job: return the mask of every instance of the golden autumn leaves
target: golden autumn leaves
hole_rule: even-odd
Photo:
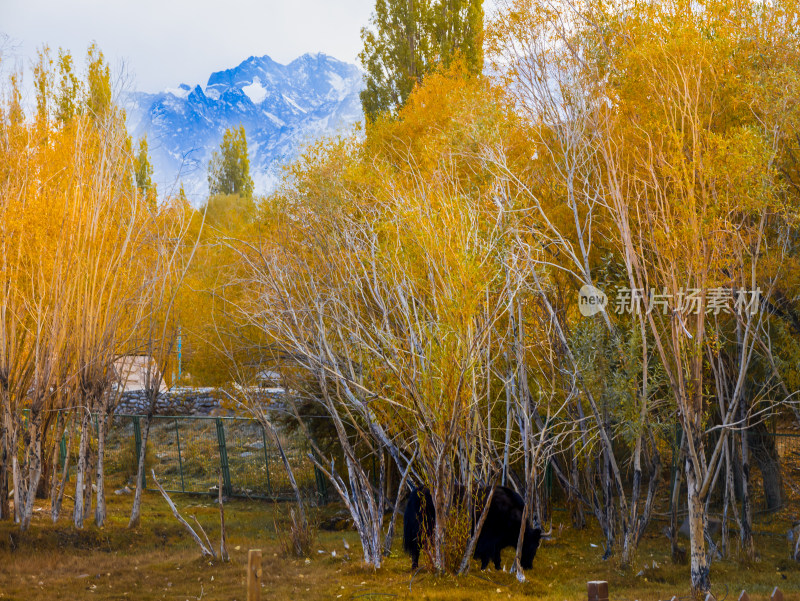
[[[13,75],[0,116],[0,349],[3,460],[0,486],[4,485],[10,464],[14,463],[15,516],[24,529],[30,519],[34,495],[42,478],[56,479],[50,448],[67,429],[67,420],[56,419],[57,411],[65,408],[80,414],[79,489],[86,476],[86,454],[90,412],[101,415],[100,447],[106,418],[113,404],[109,395],[116,378],[113,365],[121,355],[153,354],[154,324],[168,319],[169,295],[164,295],[164,285],[174,274],[168,257],[183,253],[179,242],[185,232],[185,206],[173,201],[156,206],[152,194],[136,185],[131,142],[125,126],[124,113],[113,103],[111,75],[101,52],[93,45],[88,51],[86,75],[82,80],[74,72],[71,56],[61,51],[57,63],[44,47],[35,65],[36,112],[27,119],[21,106],[18,79]],[[98,468],[96,521],[101,525],[105,519],[102,461]],[[75,523],[80,527],[92,501],[86,507],[76,502]],[[53,498],[53,519],[57,519],[60,499]],[[19,451],[19,461],[9,461]],[[74,496],[83,501],[83,492]]]
[[[459,63],[426,76],[397,114],[376,118],[358,135],[315,145],[294,165],[280,191],[251,205],[247,183],[222,187],[206,206],[215,230],[205,239],[189,290],[174,298],[188,324],[206,335],[205,369],[257,370],[278,365],[293,392],[319,402],[338,422],[349,484],[341,477],[342,495],[373,495],[348,435],[402,470],[414,455],[415,478],[430,485],[446,513],[452,483],[487,482],[517,474],[531,502],[550,460],[579,520],[594,511],[612,551],[629,563],[651,514],[659,479],[659,452],[678,419],[686,435],[682,447],[692,518],[700,524],[717,465],[729,472],[747,452],[739,432],[755,415],[777,409],[798,386],[797,277],[798,133],[800,126],[798,7],[793,1],[764,5],[745,2],[551,3],[503,2],[486,27],[488,75],[475,74]],[[180,207],[156,212],[131,179],[130,146],[107,99],[103,67],[91,69],[86,102],[69,103],[70,72],[61,66],[55,114],[76,116],[41,120],[38,129],[22,119],[13,87],[3,118],[3,278],[9,347],[19,349],[1,356],[8,381],[27,382],[15,361],[46,338],[20,333],[59,331],[53,357],[81,356],[76,375],[109,355],[89,349],[117,348],[153,304],[131,295],[163,248],[149,244],[179,224]],[[582,286],[661,290],[673,298],[680,290],[763,289],[771,310],[738,316],[686,314],[677,307],[637,314],[581,316],[575,297]],[[352,504],[369,562],[380,564],[378,502]],[[692,584],[697,591],[708,590],[708,559],[701,535],[692,542]],[[752,546],[746,501],[739,517],[742,548]],[[149,188],[147,165],[136,165],[139,187]],[[715,421],[724,435],[711,441],[704,427]],[[625,469],[632,472],[636,486],[622,486]],[[37,371],[57,382],[59,370]],[[446,569],[441,551],[435,568]],[[247,159],[242,143],[235,158]]]

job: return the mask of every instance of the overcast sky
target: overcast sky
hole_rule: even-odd
[[[268,55],[278,62],[286,63],[307,52],[322,52],[353,63],[361,47],[360,28],[368,23],[374,0],[107,0],[0,0],[0,31],[9,37],[4,57],[27,64],[42,43],[70,49],[81,65],[88,43],[96,41],[115,70],[123,61],[133,78],[132,87],[142,91],[156,91],[182,83],[204,85],[211,72],[232,67],[252,55]]]

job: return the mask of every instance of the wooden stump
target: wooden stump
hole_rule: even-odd
[[[605,581],[591,581],[587,583],[588,601],[608,601],[608,583]]]
[[[260,549],[250,549],[248,555],[247,590],[247,601],[260,601],[261,582],[262,572],[261,564],[262,552]]]

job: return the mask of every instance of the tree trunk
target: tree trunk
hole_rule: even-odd
[[[610,460],[608,455],[607,449],[603,448],[601,452],[601,463],[602,487],[604,490],[604,507],[603,511],[606,528],[606,549],[602,559],[607,560],[613,555],[616,535],[613,494],[613,487],[611,479]],[[605,424],[600,427],[605,429]]]
[[[759,465],[762,476],[767,511],[775,511],[781,508],[783,504],[782,483],[780,464],[771,460],[759,460],[758,456],[754,454],[754,458]]]
[[[98,418],[98,439],[97,460],[96,483],[97,492],[96,497],[95,522],[98,527],[103,527],[106,517],[106,506],[104,486],[104,457],[106,433],[107,416],[105,408],[101,408],[100,414]]]
[[[66,452],[60,478],[54,474],[54,480],[52,484],[51,499],[51,517],[54,524],[59,520],[68,474],[70,456],[70,452],[75,426],[74,414],[70,419],[69,432],[66,443]],[[58,453],[58,444],[56,444],[56,453]],[[54,460],[54,467],[58,463]]]
[[[289,481],[295,495],[296,500],[301,521],[303,528],[307,528],[308,524],[301,492],[297,483],[290,463],[286,455],[277,431],[269,419],[264,415],[261,416],[262,425],[270,434],[275,444],[282,462],[286,471]]]
[[[634,468],[632,490],[630,500],[630,516],[620,516],[623,522],[622,533],[622,546],[621,563],[623,567],[627,567],[631,564],[635,547],[636,532],[635,524],[638,518],[638,507],[642,476],[641,464],[642,442],[642,433],[637,438],[634,453]]]
[[[50,492],[49,496],[51,507],[51,517],[54,508],[60,480],[59,477],[59,462],[60,441],[66,434],[69,424],[66,419],[61,431],[59,426],[61,415],[59,412],[59,418],[56,423],[56,430],[54,434],[53,447],[51,458]]]
[[[89,443],[87,450],[87,457],[84,488],[83,517],[84,522],[90,518],[92,511],[93,500],[92,481],[96,466],[96,455],[91,447]]]
[[[720,551],[723,557],[728,557],[728,513],[731,497],[731,493],[733,485],[732,467],[730,459],[729,445],[729,441],[725,441],[724,454],[723,458],[725,465],[725,478],[723,496],[723,506],[721,530],[721,534]]]
[[[745,429],[740,432],[740,436],[741,454],[740,459],[741,463],[740,467],[742,490],[742,508],[741,519],[742,525],[740,534],[741,540],[742,550],[746,558],[750,560],[754,559],[755,552],[752,529],[752,507],[749,490],[750,476],[749,449],[747,430],[747,421],[746,410],[742,401],[740,404],[740,418]]]
[[[141,442],[141,447],[139,450],[139,456],[135,490],[131,515],[128,526],[128,528],[133,528],[137,527],[140,521],[141,507],[141,500],[143,492],[143,485],[145,465],[145,460],[149,431],[151,423],[151,414],[145,416]]]
[[[398,488],[397,497],[396,497],[390,522],[386,532],[384,543],[384,556],[390,556],[394,533],[394,528],[396,521],[407,480],[413,462],[416,457],[416,452],[409,461],[403,474]]]
[[[514,377],[509,366],[505,388],[506,390],[506,421],[504,447],[503,463],[501,483],[504,486],[508,486],[508,475],[510,455],[512,420],[512,397],[514,386]]]
[[[78,458],[76,466],[76,480],[75,497],[73,515],[73,521],[76,528],[82,528],[84,520],[84,510],[85,496],[84,492],[87,473],[87,458],[90,432],[89,431],[91,415],[89,411],[84,410],[81,420],[81,433],[78,452]]]
[[[647,495],[641,513],[639,510],[642,475],[641,460],[644,445],[643,436],[640,436],[635,457],[634,483],[631,498],[630,513],[623,536],[622,564],[628,566],[632,563],[636,549],[650,520],[660,478],[661,467],[660,458],[654,443],[652,451],[653,456],[649,464],[648,480],[649,480]]]
[[[644,507],[638,520],[636,526],[636,534],[635,543],[637,547],[650,521],[655,503],[661,476],[661,463],[660,456],[657,449],[653,443],[652,451],[653,455],[651,462],[651,469],[649,477],[649,483],[648,492]]]
[[[573,491],[571,487],[567,489],[568,502],[571,508],[573,527],[578,530],[583,530],[586,526],[586,520],[582,504],[575,491],[579,490],[580,486],[580,479],[577,453],[573,447],[571,462],[571,471],[570,475],[572,486],[575,490]]]
[[[584,462],[584,476],[586,483],[589,488],[592,509],[606,539],[606,553],[610,554],[613,546],[614,538],[613,526],[608,523],[606,514],[604,510],[602,495],[597,492],[606,490],[602,485],[598,487],[595,481],[594,462],[588,458]],[[578,422],[580,425],[580,431],[584,452],[591,447],[587,438],[586,426],[587,420],[584,414],[580,403],[576,403],[576,407],[578,415]],[[597,467],[598,473],[602,473],[603,471],[599,465]],[[596,462],[600,464],[600,458]]]
[[[783,496],[780,460],[775,443],[775,437],[769,434],[764,423],[760,422],[748,430],[748,443],[753,459],[757,464],[762,475],[767,511],[775,511],[781,508]]]
[[[20,523],[20,530],[25,531],[29,527],[32,516],[35,500],[42,472],[42,432],[41,413],[35,414],[31,413],[28,427],[30,432],[29,447],[26,452],[27,462],[26,468],[28,473],[25,484],[19,496],[21,508]]]
[[[678,456],[677,461],[673,461],[674,477],[674,481],[671,496],[670,526],[669,527],[671,547],[671,554],[673,564],[683,563],[684,555],[678,545],[678,510],[682,480],[682,470],[680,470],[680,464],[683,458],[683,454],[685,445],[685,431],[682,435],[680,445],[677,450]]]
[[[371,485],[367,476],[354,456],[348,441],[346,439],[342,441],[344,447],[345,459],[350,485],[349,491],[342,478],[334,471],[332,461],[329,470],[317,458],[313,453],[309,453],[309,457],[312,461],[327,477],[352,516],[355,528],[361,541],[364,562],[375,569],[380,569],[382,562],[383,556],[380,538],[382,528],[383,514],[374,499]],[[337,429],[342,424],[338,422]]]
[[[10,426],[9,447],[11,451],[12,484],[13,488],[14,510],[14,522],[19,524],[21,516],[21,492],[22,480],[20,472],[19,460],[17,451],[18,447],[18,426],[15,419]]]
[[[535,467],[533,471],[529,476],[529,481],[525,493],[525,502],[522,514],[520,529],[517,535],[517,540],[515,548],[514,571],[518,582],[525,582],[524,572],[521,563],[521,558],[525,532],[529,524],[529,519],[530,509],[533,503],[533,491],[536,485],[537,474]],[[488,508],[491,498],[486,500],[486,507]]]
[[[356,456],[341,419],[331,398],[328,393],[327,384],[324,374],[317,373],[324,400],[324,405],[332,419],[343,454],[350,488],[334,469],[333,459],[328,467],[322,463],[323,454],[309,435],[309,441],[314,452],[307,454],[309,458],[328,479],[351,515],[356,530],[361,542],[364,562],[375,569],[380,568],[383,560],[383,549],[380,541],[383,523],[383,506],[379,507],[375,500],[371,484]],[[308,436],[308,431],[295,406],[292,403],[295,418]],[[370,432],[376,433],[371,427]]]
[[[705,544],[705,530],[706,516],[704,503],[700,495],[700,475],[695,472],[695,467],[691,457],[687,455],[686,464],[687,496],[689,513],[688,517],[689,523],[690,538],[691,586],[694,597],[698,599],[703,599],[710,589],[710,569],[708,556]],[[695,436],[697,449],[701,451],[699,436]]]
[[[443,574],[446,569],[444,552],[446,535],[445,528],[450,507],[452,503],[452,488],[450,484],[450,479],[446,477],[447,470],[444,465],[445,461],[440,451],[435,473],[437,480],[430,485],[434,507],[435,519],[433,533],[433,554],[434,568],[438,574]]]
[[[0,520],[10,519],[10,511],[8,483],[10,456],[8,441],[8,425],[6,421],[6,413],[4,410],[0,416]],[[8,399],[4,397],[0,402],[5,404]]]
[[[41,461],[41,475],[35,496],[40,499],[45,499],[49,498],[48,492],[50,488],[50,480],[54,473],[54,469],[50,464],[53,455],[47,452],[47,433],[51,430],[54,414],[56,417],[56,424],[54,437],[58,436],[58,413],[48,412],[43,416],[41,432],[42,432],[41,441],[42,446]]]
[[[493,496],[496,488],[493,482],[489,484],[488,493],[484,499],[481,493],[475,496],[479,506],[482,502],[481,512],[474,531],[468,542],[460,565],[457,572],[459,575],[466,574],[469,568],[469,565],[474,553],[474,549],[483,527],[490,508]],[[524,519],[521,526],[521,533],[524,534],[526,522]],[[520,551],[519,538],[515,557],[519,557]],[[475,506],[470,511],[473,517],[477,514]],[[515,564],[519,562],[515,558]]]

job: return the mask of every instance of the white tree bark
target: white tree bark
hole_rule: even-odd
[[[73,520],[75,527],[79,529],[83,527],[85,512],[85,488],[87,479],[88,463],[89,443],[91,423],[91,415],[88,409],[81,409],[81,416],[80,437],[76,470],[75,500],[73,512]]]

